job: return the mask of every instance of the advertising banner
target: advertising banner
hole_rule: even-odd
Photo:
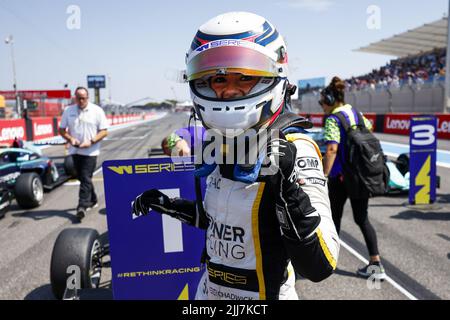
[[[383,132],[386,133],[402,135],[410,135],[410,123],[411,117],[416,116],[413,114],[388,114],[384,115],[385,120],[384,123],[384,128]],[[450,139],[450,115],[446,114],[436,114],[437,120],[437,137],[440,139]]]
[[[25,120],[21,119],[17,119],[13,120],[0,120],[0,144],[11,144],[15,138],[23,140],[26,140],[26,133]]]
[[[50,138],[54,136],[53,119],[54,118],[48,117],[43,117],[41,118],[32,118],[33,141],[34,140],[38,140],[43,139]]]
[[[410,126],[410,120],[412,116],[411,114],[387,114],[385,115],[384,128],[384,133],[396,134],[404,135],[408,135]]]
[[[438,125],[437,130],[438,134],[438,138],[443,139],[450,139],[450,114],[441,114],[439,115],[438,116]]]
[[[151,210],[147,216],[133,217],[131,211],[131,204],[138,195],[149,189],[158,189],[170,197],[179,197],[195,201],[194,163],[192,158],[180,158],[175,163],[170,158],[129,160],[105,161],[103,166],[106,206],[109,235],[112,273],[112,283],[114,299],[135,299],[180,300],[194,299],[198,283],[204,271],[200,261],[205,242],[205,232],[187,225],[166,215],[165,216]]]
[[[436,198],[436,169],[437,129],[437,118],[434,116],[413,116],[411,119],[410,142],[410,181],[409,204],[430,204],[434,202]]]

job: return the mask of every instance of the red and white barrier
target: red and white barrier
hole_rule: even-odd
[[[147,116],[137,115],[119,115],[115,116],[109,115],[108,117],[107,115],[108,124],[111,126],[116,125],[123,124],[145,120]],[[149,118],[150,119],[152,116],[149,117]]]
[[[53,118],[49,117],[42,117],[40,118],[32,118],[32,124],[33,140],[39,140],[54,137]]]

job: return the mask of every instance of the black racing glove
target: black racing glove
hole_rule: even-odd
[[[136,198],[131,204],[132,214],[138,217],[143,215],[147,215],[151,209],[178,219],[190,225],[195,225],[196,217],[196,207],[195,202],[178,198],[170,199],[168,196],[156,189],[152,189],[146,191],[138,196]]]
[[[163,193],[156,189],[152,189],[146,191],[138,196],[136,198],[132,203],[132,213],[137,216],[147,215],[151,208],[152,209],[164,213],[168,212],[170,209],[170,199]]]
[[[297,149],[294,143],[288,142],[281,133],[280,139],[273,139],[270,143],[268,151],[272,156],[278,156],[278,166],[281,177],[280,182],[280,191],[276,206],[277,216],[281,229],[283,235],[289,239],[302,241],[312,234],[320,223],[320,216],[311,204],[309,196],[305,193],[299,183],[298,178],[299,167],[297,169]]]

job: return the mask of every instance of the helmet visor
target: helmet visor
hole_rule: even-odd
[[[191,81],[210,75],[233,73],[239,73],[250,76],[269,77],[278,77],[280,70],[275,61],[266,55],[258,51],[242,46],[221,46],[223,47],[212,48],[198,54],[188,63],[186,72],[187,74],[187,81]]]

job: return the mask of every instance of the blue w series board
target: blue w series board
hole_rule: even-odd
[[[409,203],[418,205],[421,204],[430,204],[435,202],[436,198],[436,165],[437,159],[436,155],[437,151],[437,118],[434,116],[414,116],[411,118],[410,135],[410,180]]]
[[[179,197],[195,200],[194,164],[192,158],[183,158],[175,163],[169,158],[156,159],[106,161],[103,165],[107,218],[109,235],[112,274],[112,283],[114,299],[130,299],[185,300],[194,298],[198,283],[204,271],[201,265],[201,257],[205,242],[205,234],[202,230],[183,224],[179,221],[168,216],[151,211],[147,216],[134,217],[131,212],[131,204],[138,195],[145,191],[153,188],[158,189],[170,197]]]

